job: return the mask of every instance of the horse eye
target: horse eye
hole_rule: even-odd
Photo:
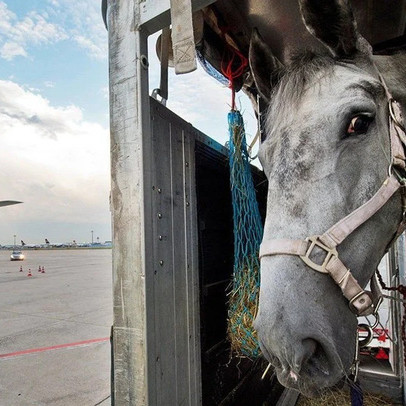
[[[362,134],[366,133],[372,120],[372,118],[364,115],[360,115],[353,118],[352,119],[346,131],[346,136]]]

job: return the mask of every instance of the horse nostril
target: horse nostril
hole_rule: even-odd
[[[315,356],[317,351],[321,347],[316,340],[309,338],[305,338],[307,339],[302,340],[296,351],[294,359],[295,363],[295,367],[299,371]]]
[[[308,338],[301,341],[302,346],[298,350],[295,357],[296,364],[295,367],[298,368],[298,371],[306,372],[310,376],[318,375],[321,373],[324,375],[329,375],[329,366],[328,355],[325,351],[323,345],[317,341],[311,338]]]

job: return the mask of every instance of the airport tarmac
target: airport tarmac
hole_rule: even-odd
[[[48,250],[26,251],[26,259],[22,261],[10,261],[10,251],[0,251],[0,406],[40,406],[44,405],[61,406],[83,406],[110,405],[110,349],[109,336],[113,318],[112,305],[111,249],[82,249],[80,250]],[[38,266],[44,267],[45,273],[38,272]],[[27,276],[29,267],[33,277]],[[19,272],[21,265],[24,272]]]

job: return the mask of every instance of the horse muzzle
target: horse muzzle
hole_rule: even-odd
[[[254,326],[257,331],[262,352],[267,359],[275,368],[278,378],[282,385],[296,389],[308,396],[316,396],[323,389],[333,386],[348,372],[353,360],[357,319],[348,307],[345,300],[331,279],[322,274],[303,272],[300,259],[287,256],[266,258],[261,261],[262,274],[259,310]]]
[[[267,349],[275,346],[267,344],[265,346],[261,338],[260,343],[261,351],[268,360],[274,367],[279,381],[283,386],[292,388],[299,391],[308,397],[315,397],[321,395],[326,389],[335,385],[342,379],[345,374],[344,368],[338,353],[334,347],[334,343],[322,343],[315,339],[311,338],[305,338],[294,343],[294,348],[291,353],[286,351],[277,355]]]

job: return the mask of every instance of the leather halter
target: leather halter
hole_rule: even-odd
[[[278,255],[298,255],[306,265],[318,272],[329,274],[340,288],[344,296],[348,299],[350,309],[358,316],[373,314],[380,297],[375,297],[371,292],[363,290],[350,271],[339,258],[337,246],[355,230],[369,219],[386,204],[395,192],[401,189],[403,217],[397,231],[388,248],[406,228],[405,185],[405,179],[400,177],[396,169],[405,170],[405,156],[406,136],[400,106],[392,97],[381,75],[380,78],[381,82],[385,90],[389,106],[389,129],[391,145],[391,162],[388,176],[373,197],[357,209],[335,224],[322,235],[315,235],[302,240],[280,239],[263,240],[260,249],[259,257]],[[315,263],[311,258],[313,251],[315,247],[324,252],[325,256],[322,263]],[[377,284],[371,282],[373,292]]]

